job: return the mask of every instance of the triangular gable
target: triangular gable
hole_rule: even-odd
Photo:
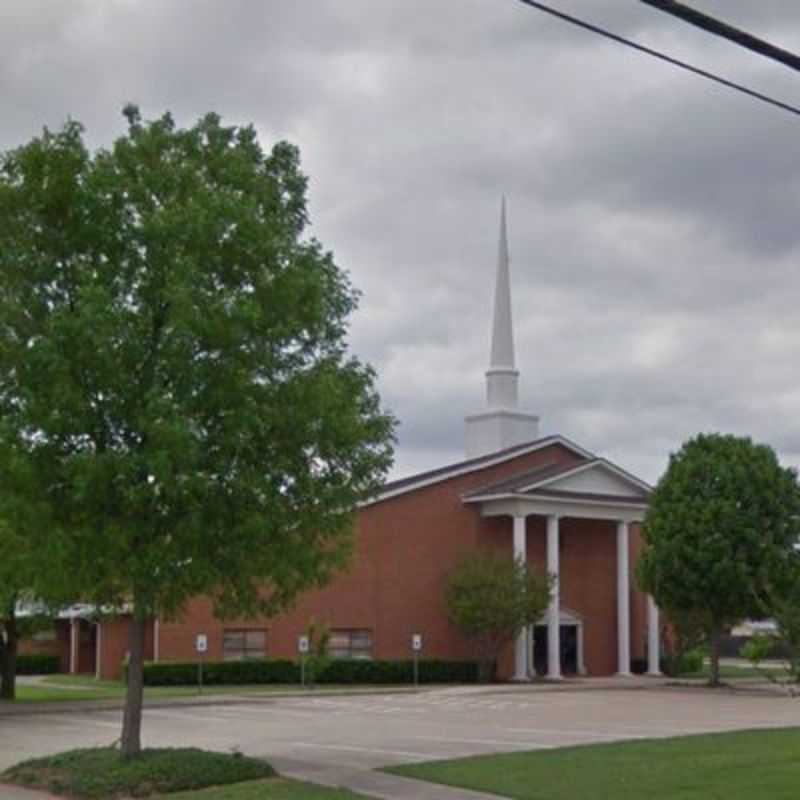
[[[645,498],[651,489],[648,485],[604,459],[599,459],[577,466],[565,473],[537,481],[519,489],[520,493],[534,492],[542,489],[567,493],[640,497]]]

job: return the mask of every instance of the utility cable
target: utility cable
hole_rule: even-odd
[[[779,62],[795,70],[800,71],[800,56],[776,46],[745,31],[730,25],[705,13],[696,10],[683,3],[672,0],[641,0],[639,1],[656,9],[672,15],[717,36],[727,39],[745,48],[771,59]]]
[[[559,11],[535,0],[516,0],[524,5],[541,11],[584,29],[641,52],[697,75],[722,85],[756,99],[794,114],[800,116],[800,108],[781,101],[705,70],[699,68],[661,52],[638,43],[600,27]]]

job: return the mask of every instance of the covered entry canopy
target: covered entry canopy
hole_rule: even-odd
[[[644,520],[651,491],[650,486],[606,459],[591,457],[578,463],[547,463],[471,490],[462,497],[464,503],[478,506],[483,517],[512,517],[514,557],[527,562],[527,535],[526,521],[529,516],[545,517],[547,530],[546,571],[555,578],[547,614],[548,678],[561,678],[561,655],[560,628],[563,623],[560,605],[559,571],[560,549],[560,519],[564,517],[612,521],[617,523],[617,653],[618,675],[630,675],[630,578],[629,555],[630,524]],[[659,668],[658,612],[650,597],[648,603],[648,672],[657,675]],[[518,638],[515,648],[515,680],[526,681],[531,673],[528,634],[524,631]]]

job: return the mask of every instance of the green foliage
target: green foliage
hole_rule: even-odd
[[[266,778],[276,774],[271,766],[263,761],[244,757],[240,754],[213,753],[192,748],[178,749],[152,749],[143,751],[141,757],[134,761],[122,759],[118,750],[111,748],[94,748],[66,752],[53,756],[23,762],[2,773],[2,780],[32,787],[42,788],[81,800],[107,800],[112,798],[141,797]]]
[[[776,653],[780,653],[784,668],[783,672],[772,669],[761,669],[761,674],[770,680],[787,686],[800,683],[800,564],[795,563],[792,578],[773,590],[771,594],[771,605],[772,617],[776,624],[776,631],[772,634],[757,634],[742,648],[741,655],[752,663],[754,667],[760,669],[764,661],[775,657]],[[790,692],[795,695],[797,691],[793,685]]]
[[[16,675],[36,675],[53,674],[58,673],[60,666],[60,660],[58,656],[42,654],[23,654],[16,657]]]
[[[769,446],[755,444],[748,438],[713,434],[696,436],[670,457],[669,467],[654,490],[643,528],[644,548],[637,566],[641,586],[653,595],[660,607],[678,613],[704,615],[706,632],[712,644],[712,682],[716,682],[718,639],[723,630],[746,616],[762,616],[768,609],[769,588],[783,581],[796,542],[800,537],[800,493],[794,471],[781,467],[774,452]]]
[[[300,667],[297,661],[262,659],[246,659],[238,661],[204,662],[204,685],[300,684]],[[383,660],[329,659],[325,668],[316,678],[317,683],[332,684],[411,684],[413,680],[413,660]],[[419,679],[421,683],[475,683],[478,677],[478,664],[474,661],[460,660],[420,659],[419,664]],[[191,686],[197,683],[197,664],[193,662],[156,662],[144,664],[144,681],[147,686]]]
[[[465,635],[474,641],[482,666],[483,678],[487,679],[502,647],[510,641],[526,626],[532,624],[541,617],[549,601],[551,583],[550,579],[537,573],[525,564],[501,554],[482,552],[468,554],[457,566],[449,578],[445,590],[445,601],[449,618]]]
[[[7,506],[65,549],[85,600],[115,604],[134,599],[139,612],[175,613],[197,592],[212,592],[221,611],[277,610],[344,562],[355,503],[375,493],[390,463],[392,419],[380,411],[372,370],[347,355],[344,335],[357,298],[343,273],[317,241],[302,238],[307,223],[305,182],[296,148],[280,142],[265,156],[252,128],[223,127],[212,113],[189,129],[178,129],[169,115],[147,124],[129,107],[129,131],[109,149],[90,155],[75,121],[4,156],[0,175],[0,446]]]
[[[330,628],[328,624],[312,618],[306,629],[309,647],[308,653],[304,658],[304,677],[307,684],[313,686],[329,665],[331,660],[328,654],[328,650],[330,638]]]
[[[662,615],[668,624],[668,635],[664,637],[665,643],[662,652],[662,670],[666,675],[671,676],[701,671],[704,660],[704,648],[708,642],[710,620],[704,610],[680,611],[662,609]]]
[[[0,158],[0,469],[3,475],[0,517],[24,538],[50,580],[66,579],[74,595],[101,606],[132,603],[135,632],[148,615],[178,615],[190,597],[207,593],[219,614],[239,617],[281,611],[302,591],[323,583],[345,564],[350,551],[354,508],[378,490],[391,463],[394,420],[381,410],[373,370],[347,353],[346,331],[358,298],[346,275],[317,241],[307,236],[306,182],[296,148],[282,141],[265,154],[252,127],[226,127],[211,113],[190,128],[178,128],[169,114],[145,123],[134,106],[125,108],[129,130],[109,148],[89,153],[78,122],[44,134]],[[139,673],[142,644],[131,645],[131,675]],[[132,705],[139,708],[138,680],[131,680]]]

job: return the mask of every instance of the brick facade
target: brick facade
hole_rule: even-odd
[[[476,506],[463,504],[461,497],[466,491],[544,463],[579,464],[584,460],[570,449],[557,444],[385,499],[361,509],[357,514],[354,555],[349,569],[325,588],[303,594],[291,611],[275,618],[221,622],[214,619],[210,603],[205,597],[192,600],[181,622],[160,622],[159,655],[161,660],[193,660],[195,635],[202,632],[208,636],[208,659],[222,659],[224,630],[266,627],[269,656],[288,658],[296,656],[297,639],[312,618],[338,629],[369,629],[372,633],[374,658],[408,658],[412,633],[423,634],[425,656],[455,658],[472,656],[470,644],[447,619],[443,598],[445,579],[463,554],[476,547],[495,548],[512,555],[512,526],[510,518],[482,518]],[[567,519],[561,521],[561,605],[583,617],[585,662],[589,675],[608,675],[616,672],[616,550],[615,525],[611,521]],[[545,570],[545,518],[530,517],[527,523],[528,561]],[[632,587],[632,658],[644,656],[645,615],[644,596]],[[510,676],[512,663],[510,646],[498,665],[501,678]],[[631,530],[631,565],[638,550],[638,528]]]
[[[222,660],[225,630],[267,630],[267,656],[295,658],[298,639],[313,618],[333,629],[370,630],[373,658],[409,658],[411,635],[423,634],[425,657],[468,658],[474,654],[469,643],[447,619],[443,596],[447,576],[465,553],[481,547],[512,554],[512,519],[505,517],[481,517],[478,504],[465,504],[461,497],[468,491],[545,464],[577,466],[586,460],[576,451],[557,442],[489,466],[483,466],[391,496],[360,509],[356,516],[354,553],[349,568],[324,588],[303,594],[290,611],[274,618],[221,621],[214,618],[209,598],[193,598],[181,620],[148,623],[145,649],[146,659],[196,660],[195,637],[202,632],[208,639],[207,660]],[[617,566],[615,524],[611,521],[564,518],[560,522],[560,577],[561,607],[577,614],[583,620],[584,660],[588,675],[610,675],[617,671]],[[120,677],[127,648],[127,616],[102,621],[100,677],[107,679]],[[640,544],[638,525],[632,525],[630,540],[631,588],[631,657],[640,659],[645,654],[646,608],[644,595],[636,589],[633,571]],[[529,563],[545,571],[545,518],[533,516],[527,519],[527,551]],[[64,672],[69,669],[69,621],[57,622],[57,640],[38,647],[28,642],[22,650],[60,652]],[[82,622],[83,640],[79,654],[79,672],[95,672],[94,639],[88,622]],[[512,675],[513,649],[510,644],[500,659],[497,672],[502,679]]]

